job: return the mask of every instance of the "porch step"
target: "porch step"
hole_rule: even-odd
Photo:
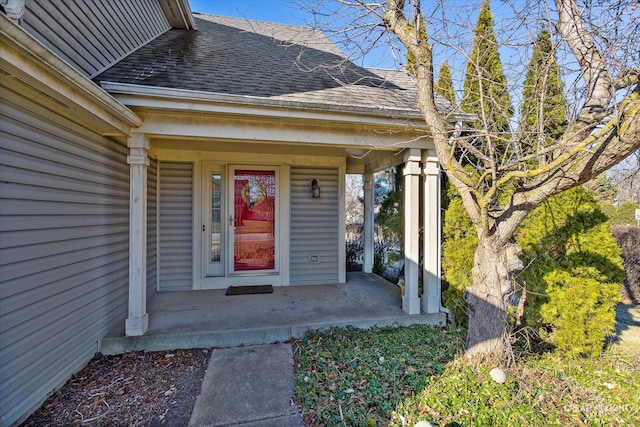
[[[109,336],[99,342],[99,352],[108,355],[112,355],[135,351],[161,351],[178,349],[201,348],[226,348],[274,343],[288,341],[291,337],[302,338],[308,331],[323,330],[333,327],[345,327],[349,326],[366,329],[371,327],[404,326],[413,324],[444,325],[446,321],[445,313],[432,313],[434,314],[406,315],[365,319],[357,319],[337,322],[328,320],[323,322],[302,324],[291,324],[279,326],[261,327],[246,329],[197,331],[195,326],[192,330],[181,330],[149,331],[145,335],[136,337],[116,336]]]

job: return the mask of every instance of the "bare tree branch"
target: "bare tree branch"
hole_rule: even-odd
[[[506,86],[506,91],[516,93],[524,78],[531,45],[543,29],[553,37],[553,52],[560,58],[559,65],[552,57],[538,84],[545,87],[549,70],[561,66],[565,84],[563,96],[563,124],[553,136],[547,134],[548,111],[544,109],[545,95],[531,105],[532,117],[536,118],[535,126],[525,128],[522,117],[512,119],[513,107],[499,101],[500,94],[479,90],[475,122],[466,127],[463,133],[452,137],[448,117],[436,108],[434,89],[434,53],[456,59],[459,71],[468,62],[475,66],[474,76],[482,90],[493,85],[497,79],[481,67],[489,68],[471,55],[470,42],[475,33],[470,20],[478,5],[463,7],[439,0],[427,3],[416,0],[339,0],[355,20],[354,9],[367,19],[367,25],[353,25],[355,34],[367,41],[380,40],[379,30],[393,35],[411,58],[410,68],[416,83],[419,108],[443,169],[458,192],[478,234],[478,248],[474,258],[473,283],[466,292],[470,310],[470,322],[467,346],[468,354],[499,358],[505,345],[499,331],[506,326],[506,297],[512,290],[511,275],[516,267],[519,248],[513,244],[514,235],[528,214],[551,196],[588,181],[640,149],[640,70],[637,44],[640,34],[635,3],[630,0],[578,5],[578,0],[500,2],[497,7],[506,5],[508,17],[495,22],[499,29],[496,42],[513,54],[504,67],[513,83]],[[492,124],[493,119],[506,123],[499,130]],[[471,312],[476,312],[477,324],[471,320]],[[371,34],[364,37],[368,24]]]

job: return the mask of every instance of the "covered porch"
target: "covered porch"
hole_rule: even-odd
[[[362,327],[420,324],[444,325],[447,317],[443,312],[409,315],[402,309],[401,292],[399,287],[373,274],[353,272],[347,274],[347,283],[343,284],[288,287],[274,287],[272,294],[241,295],[227,296],[223,289],[158,293],[151,297],[148,304],[149,328],[145,335],[139,336],[111,335],[100,341],[99,350],[104,354],[118,354],[130,351],[156,351],[188,348],[228,347],[272,343],[278,341],[285,341],[292,337],[302,337],[307,331],[347,326]]]

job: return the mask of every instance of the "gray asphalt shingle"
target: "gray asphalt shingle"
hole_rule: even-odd
[[[320,104],[389,109],[416,110],[417,93],[412,78],[402,70],[384,70],[359,67],[346,59],[340,50],[321,33],[315,29],[225,17],[196,14],[197,31],[172,29],[136,51],[95,78],[96,83],[103,81],[190,90],[230,95],[255,97]]]

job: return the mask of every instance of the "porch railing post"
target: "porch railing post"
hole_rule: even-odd
[[[421,158],[419,149],[409,149],[405,154],[405,166],[403,170],[404,180],[404,210],[405,228],[404,232],[405,274],[405,294],[402,300],[402,309],[409,314],[420,314],[421,308],[419,293],[419,206],[419,181],[421,173],[420,162]]]
[[[128,316],[125,323],[125,332],[127,336],[141,336],[148,330],[148,314],[146,310],[146,267],[147,223],[147,168],[149,164],[147,153],[150,147],[149,139],[146,134],[135,133],[129,138],[128,145],[130,153],[126,160],[130,166],[130,205],[129,256],[129,289]]]
[[[423,219],[424,225],[423,252],[424,256],[423,269],[423,285],[422,310],[427,313],[438,313],[440,309],[440,287],[441,251],[441,217],[440,202],[441,198],[440,179],[440,166],[434,150],[426,150],[423,155],[424,175]]]
[[[373,181],[373,173],[368,172],[363,175],[364,202],[363,247],[364,264],[363,262],[363,272],[368,273],[372,273],[374,260],[374,211],[373,206],[374,202],[373,193],[374,184]]]

